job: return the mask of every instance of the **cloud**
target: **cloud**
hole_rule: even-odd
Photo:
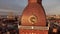
[[[11,11],[17,14],[20,14],[21,15],[23,10],[26,5],[24,4],[28,4],[24,1],[26,0],[0,0],[0,13],[4,13],[11,12]]]
[[[60,0],[43,0],[43,5],[45,9],[47,15],[48,14],[52,14],[50,15],[54,14],[52,15],[56,14],[60,14],[60,9],[59,11],[60,5]]]
[[[21,15],[28,2],[27,0],[0,0],[0,13],[3,12],[3,13],[6,12],[10,12],[12,9],[12,12],[15,12],[13,13]],[[60,0],[43,0],[42,3],[45,10],[46,14],[60,14]]]

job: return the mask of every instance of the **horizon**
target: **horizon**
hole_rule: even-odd
[[[17,15],[21,15],[25,7],[27,6],[28,2],[27,0],[0,0],[0,14],[3,14],[4,15],[10,12],[12,12]],[[42,0],[42,4],[45,10],[46,14],[47,15],[60,15],[60,0]]]

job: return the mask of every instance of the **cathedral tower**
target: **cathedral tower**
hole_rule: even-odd
[[[24,9],[21,20],[21,24],[24,25],[28,25],[41,26],[45,26],[46,24],[46,20],[45,13],[42,7],[43,6],[39,4],[38,1],[39,0],[28,0],[28,4],[26,8]],[[41,0],[40,0],[40,2],[41,4]]]
[[[45,12],[42,6],[42,2],[41,4],[42,0],[28,0],[28,4],[26,8],[24,10],[21,17],[21,25],[19,30],[19,34],[48,34],[48,27],[46,27],[46,17]]]

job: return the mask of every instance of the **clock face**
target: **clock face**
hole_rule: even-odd
[[[35,15],[31,15],[28,20],[30,21],[28,22],[33,24],[37,22],[37,17]]]

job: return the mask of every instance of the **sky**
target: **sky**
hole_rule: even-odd
[[[16,15],[21,15],[24,9],[27,5],[28,4],[28,0],[0,0],[0,14],[3,15],[7,15],[9,13],[7,12],[12,12]],[[60,0],[42,0],[42,4],[44,8],[47,15],[59,15],[60,13]]]

